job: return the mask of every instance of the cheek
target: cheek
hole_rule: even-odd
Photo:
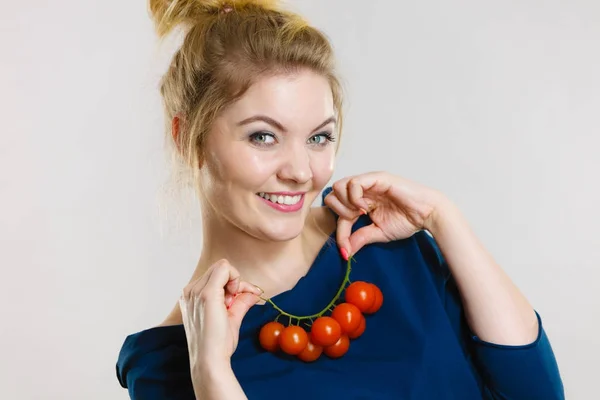
[[[271,159],[274,157],[269,157],[264,154],[262,154],[255,152],[248,152],[251,154],[244,154],[235,160],[236,163],[239,167],[240,172],[246,175],[257,175],[261,176],[265,175],[272,174],[274,168],[275,160]]]
[[[311,162],[311,166],[313,174],[313,179],[316,185],[320,186],[324,186],[332,177],[335,164],[335,153],[332,148],[332,151],[328,150],[318,154],[312,157]]]
[[[235,224],[249,230],[253,220],[249,215],[254,215],[256,206],[251,199],[257,191],[263,188],[278,187],[272,183],[280,164],[278,158],[266,152],[248,151],[233,151],[223,152],[220,161],[220,173],[216,183],[216,189],[213,193],[213,205],[227,220],[236,221]]]
[[[277,159],[273,157],[269,157],[264,154],[254,152],[254,154],[242,153],[235,158],[230,160],[229,169],[231,172],[229,178],[235,182],[236,186],[254,190],[264,186],[277,172],[278,163]]]

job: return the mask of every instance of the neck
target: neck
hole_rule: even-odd
[[[250,235],[228,222],[212,215],[206,215],[203,219],[203,250],[192,279],[199,278],[212,264],[221,259],[225,259],[240,272],[242,278],[262,288],[265,292],[265,296],[270,297],[292,288],[301,277],[305,275],[312,264],[318,252],[334,228],[333,217],[328,216],[329,210],[319,208],[311,210],[300,235],[288,241],[269,241],[259,239]]]

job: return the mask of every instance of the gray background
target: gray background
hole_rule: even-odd
[[[290,4],[333,38],[348,91],[346,130],[335,178],[371,170],[387,170],[441,189],[460,206],[482,240],[541,313],[558,357],[569,399],[593,399],[597,382],[599,352],[598,325],[599,207],[600,5],[597,1],[390,1],[304,0]],[[0,312],[0,399],[126,399],[115,378],[115,361],[125,335],[159,323],[175,303],[195,265],[200,249],[199,221],[196,207],[164,185],[168,172],[163,150],[162,113],[157,85],[178,37],[157,44],[143,1],[62,1],[3,2],[0,17],[1,70],[0,215]]]

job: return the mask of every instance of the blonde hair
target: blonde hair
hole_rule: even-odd
[[[317,29],[311,26],[299,15],[279,9],[277,0],[149,0],[149,7],[158,36],[162,38],[180,25],[188,28],[181,46],[174,55],[167,71],[161,79],[160,88],[164,106],[167,140],[176,145],[176,153],[182,165],[193,175],[188,178],[196,182],[206,138],[215,119],[223,109],[241,97],[251,85],[261,77],[268,75],[297,72],[301,69],[309,69],[325,77],[331,86],[337,121],[338,137],[341,133],[342,119],[342,88],[335,70],[335,61],[332,47],[325,35]],[[182,116],[177,143],[173,143],[171,132],[173,119],[177,116]]]

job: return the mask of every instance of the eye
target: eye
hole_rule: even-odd
[[[272,144],[275,142],[275,138],[273,134],[265,132],[257,132],[250,135],[250,141],[255,144],[258,145],[263,146],[267,146]]]
[[[324,132],[313,136],[309,139],[307,143],[321,146],[325,145],[329,142],[333,142],[336,140],[335,139],[332,134],[327,132]]]

